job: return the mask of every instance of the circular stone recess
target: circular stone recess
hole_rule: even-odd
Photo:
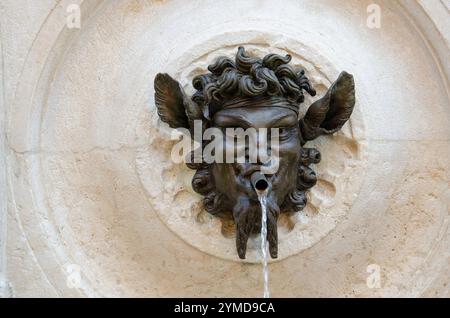
[[[318,183],[310,192],[308,205],[304,211],[290,215],[282,214],[279,221],[279,254],[278,261],[300,252],[316,243],[332,230],[347,213],[357,195],[362,179],[365,161],[363,141],[364,127],[360,108],[358,103],[349,125],[333,137],[324,137],[305,145],[309,147],[317,147],[322,153],[323,161],[315,167],[319,177]],[[171,162],[171,146],[175,144],[166,133],[158,133],[148,147],[139,153],[137,164],[139,174],[154,209],[165,224],[187,242],[200,250],[212,255],[234,261],[240,261],[236,253],[234,223],[210,215],[203,209],[200,197],[191,191],[191,177],[193,173],[183,165]],[[318,92],[316,99],[322,97],[331,83],[336,79],[339,72],[317,52],[293,39],[284,38],[283,45],[292,49],[288,51],[277,48],[276,44],[261,40],[278,38],[276,34],[259,34],[258,41],[263,43],[254,44],[254,36],[252,32],[227,33],[228,44],[234,40],[236,44],[202,53],[200,57],[192,59],[196,55],[189,50],[179,58],[180,69],[170,74],[183,83],[186,91],[192,94],[193,89],[190,81],[197,75],[206,73],[207,67],[219,56],[234,56],[239,45],[245,45],[248,54],[262,57],[270,53],[285,55],[289,53],[293,58],[291,63],[294,67],[304,69]],[[249,240],[245,262],[261,262],[259,235]],[[196,44],[195,47],[209,47],[225,35],[220,34],[202,43]],[[162,145],[169,151],[163,156],[158,156],[155,161],[155,152],[161,152]],[[300,109],[304,112],[311,103],[312,99],[307,99]],[[293,48],[301,50],[302,56],[296,54]]]

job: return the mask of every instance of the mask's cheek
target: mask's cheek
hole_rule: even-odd
[[[284,144],[280,146],[279,158],[280,158],[279,164],[279,168],[273,179],[273,183],[272,188],[277,199],[278,204],[282,203],[288,194],[295,190],[297,182],[298,167],[300,160],[300,152],[301,148],[299,143],[291,143],[289,144]]]
[[[292,173],[292,169],[297,167],[299,163],[301,154],[301,149],[300,140],[297,138],[293,138],[289,140],[280,143],[279,147],[280,167],[286,167]]]
[[[229,199],[233,199],[237,197],[237,191],[238,193],[237,184],[237,178],[232,164],[212,164],[212,173],[217,191],[226,195]]]

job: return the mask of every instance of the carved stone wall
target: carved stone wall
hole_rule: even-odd
[[[261,55],[271,52],[293,55],[293,64],[305,67],[320,97],[341,69],[354,74],[357,88],[357,103],[351,121],[337,135],[319,138],[314,145],[328,155],[315,167],[320,181],[310,194],[310,203],[303,213],[282,217],[280,223],[279,258],[270,264],[270,293],[276,297],[325,296],[450,296],[450,223],[450,97],[449,88],[450,6],[447,0],[379,0],[381,28],[367,27],[369,1],[353,0],[216,1],[198,0],[136,1],[70,1],[42,0],[38,3],[11,0],[1,1],[1,71],[3,86],[1,93],[0,191],[0,295],[77,297],[116,296],[224,296],[259,297],[263,291],[257,241],[250,243],[246,261],[239,261],[235,251],[233,226],[201,211],[200,197],[191,190],[192,170],[170,161],[171,131],[160,124],[153,103],[153,78],[158,71],[168,72],[192,92],[190,80],[219,55],[233,55],[238,45],[245,45],[248,51]],[[81,28],[67,28],[67,9],[72,3],[81,6]],[[379,269],[380,287],[368,284],[374,269]]]

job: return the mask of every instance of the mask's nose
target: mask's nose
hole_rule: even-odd
[[[270,137],[267,132],[255,132],[253,133],[248,133],[245,138],[238,138],[237,140],[228,136],[226,149],[225,149],[227,158],[232,157],[235,161],[240,162],[244,162],[252,164],[262,165],[266,164],[270,159],[272,155],[272,146],[273,146],[269,140]]]
[[[234,165],[236,173],[245,177],[248,177],[252,175],[253,173],[258,172],[261,170],[260,165],[249,163],[245,163],[239,164],[234,164]]]

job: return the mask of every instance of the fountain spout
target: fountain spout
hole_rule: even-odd
[[[251,176],[251,183],[256,192],[266,192],[269,188],[270,185],[269,182],[265,176],[265,175],[258,171],[255,171]]]

